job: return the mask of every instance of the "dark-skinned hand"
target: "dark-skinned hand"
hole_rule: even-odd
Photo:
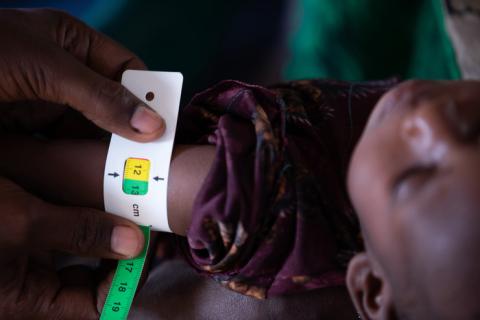
[[[61,118],[70,110],[76,110],[99,127],[136,141],[150,141],[162,135],[165,127],[163,120],[116,81],[125,69],[145,69],[144,65],[134,54],[65,13],[51,10],[0,10],[0,39],[2,46],[0,54],[0,131],[18,131],[33,132],[49,125]],[[0,201],[2,222],[0,226],[0,319],[97,319],[102,305],[112,272],[101,275],[84,267],[68,267],[57,271],[53,258],[57,251],[83,256],[116,259],[135,256],[142,250],[144,240],[140,229],[131,222],[99,210],[56,205],[34,196],[8,179],[0,177]]]

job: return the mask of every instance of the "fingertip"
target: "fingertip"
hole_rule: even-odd
[[[145,105],[139,104],[135,109],[130,120],[130,124],[134,131],[142,135],[153,137],[160,137],[165,131],[165,127],[166,127],[164,119],[160,115],[150,108]]]
[[[145,240],[142,232],[138,227],[123,225],[119,225],[114,227],[111,237],[111,249],[114,253],[122,256],[126,258],[132,258],[138,256],[142,252],[144,245]]]

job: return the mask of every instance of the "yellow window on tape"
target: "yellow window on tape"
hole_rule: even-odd
[[[150,166],[150,162],[148,159],[136,158],[128,158],[125,162],[124,172],[123,179],[123,189],[124,193],[134,195],[145,195],[148,191],[148,185]]]

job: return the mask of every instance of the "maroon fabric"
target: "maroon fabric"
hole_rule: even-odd
[[[259,298],[281,294],[344,284],[344,272],[347,261],[359,247],[357,222],[348,198],[344,182],[350,154],[363,129],[369,114],[378,99],[395,81],[352,83],[324,80],[290,82],[267,89],[234,81],[225,81],[195,96],[182,115],[177,138],[179,143],[216,144],[216,158],[194,205],[192,223],[188,233],[190,262],[198,269],[236,291]]]

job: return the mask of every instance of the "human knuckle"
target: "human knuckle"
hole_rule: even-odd
[[[97,88],[97,94],[98,96],[110,99],[116,99],[121,96],[124,95],[124,88],[119,84],[113,81],[107,80],[102,79],[102,81],[99,81],[96,86]]]
[[[104,46],[105,46],[107,42],[106,38],[99,35],[99,33],[98,33],[92,29],[90,29],[88,34],[89,36],[90,44],[90,48],[89,48],[92,52],[95,51],[101,51]]]
[[[56,67],[45,62],[45,64],[37,66],[32,67],[28,73],[27,79],[33,91],[32,94],[36,99],[39,99],[51,101],[59,101],[59,93],[56,86],[54,81],[56,77],[55,71]]]
[[[94,215],[87,213],[85,209],[79,208],[77,213],[76,222],[75,220],[76,225],[74,230],[72,234],[71,242],[71,248],[79,253],[88,253],[100,246],[104,245],[107,239],[105,229],[105,225],[100,218]]]
[[[99,81],[92,91],[93,98],[92,101],[97,101],[94,105],[95,107],[90,111],[92,116],[96,117],[98,121],[106,122],[113,121],[116,117],[120,116],[121,108],[128,102],[126,89],[117,83],[113,81],[107,80]],[[111,107],[113,106],[119,109],[112,110]]]
[[[86,32],[89,28],[82,22],[71,16],[68,15],[64,16],[60,16],[59,19],[58,34],[58,38],[57,42],[63,49],[70,53],[82,62],[87,63],[89,58],[89,50],[91,43],[89,32]]]

